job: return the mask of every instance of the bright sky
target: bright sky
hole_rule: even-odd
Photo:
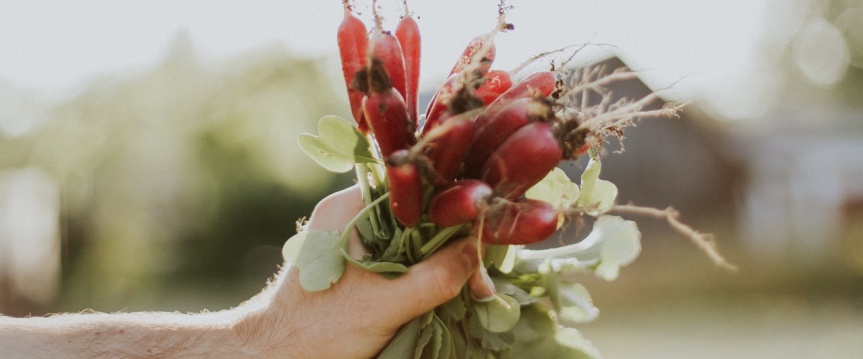
[[[208,59],[228,59],[252,49],[280,43],[298,54],[336,56],[335,33],[342,16],[340,0],[234,0],[159,0],[137,1],[95,0],[78,1],[38,0],[0,0],[0,81],[48,94],[62,94],[86,84],[100,74],[145,69],[161,61],[176,33],[186,30],[198,52]],[[766,0],[736,0],[718,1],[696,0],[507,0],[514,8],[507,19],[516,25],[516,30],[499,36],[497,68],[509,69],[536,53],[589,41],[616,45],[615,51],[633,68],[641,71],[648,84],[657,89],[683,79],[674,86],[676,95],[683,98],[692,97],[721,82],[751,60],[752,51],[761,33]],[[489,31],[496,22],[497,0],[415,0],[409,2],[410,10],[418,16],[423,38],[422,84],[427,88],[435,88],[469,40],[478,34]],[[393,29],[403,0],[378,0],[388,18],[384,28]],[[364,20],[370,21],[370,0],[356,0]]]

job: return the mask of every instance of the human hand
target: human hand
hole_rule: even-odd
[[[479,259],[476,238],[464,238],[452,242],[424,261],[411,267],[407,272],[395,279],[387,279],[379,275],[348,264],[341,279],[330,288],[320,292],[307,292],[300,287],[298,269],[289,266],[282,270],[273,285],[273,296],[268,305],[240,325],[241,334],[249,339],[262,351],[261,356],[269,358],[371,358],[382,350],[402,325],[455,297],[468,280],[475,296],[482,298],[494,295],[494,289],[483,270],[477,270]],[[353,187],[326,197],[316,207],[306,228],[316,230],[343,230],[346,225],[364,206],[359,188]],[[355,258],[361,258],[367,252],[355,232],[350,241],[349,254]]]

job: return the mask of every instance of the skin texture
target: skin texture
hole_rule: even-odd
[[[42,318],[12,318],[0,316],[0,357],[5,358],[239,358],[371,358],[381,350],[403,324],[454,297],[467,281],[477,297],[488,297],[494,293],[482,271],[477,269],[478,258],[476,238],[464,238],[451,243],[397,279],[391,280],[349,265],[340,281],[326,291],[308,293],[299,286],[298,270],[287,263],[262,293],[235,308],[217,313],[185,314],[173,313],[65,314]],[[354,187],[327,197],[318,204],[308,224],[309,229],[341,230],[363,205],[359,190]],[[350,243],[350,255],[359,258],[366,252],[355,234]]]

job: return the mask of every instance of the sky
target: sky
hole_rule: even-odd
[[[97,0],[66,1],[54,0],[0,0],[0,80],[21,88],[56,97],[71,93],[102,75],[146,70],[162,61],[177,33],[186,32],[200,56],[213,61],[227,60],[249,51],[269,46],[283,46],[294,54],[333,59],[337,54],[335,34],[343,13],[340,0],[299,1],[295,0],[160,0],[138,1]],[[740,73],[749,61],[763,29],[761,23],[768,0],[739,0],[717,1],[695,0],[507,0],[512,7],[507,20],[515,25],[515,30],[497,36],[498,55],[494,68],[511,69],[529,57],[544,51],[587,42],[607,44],[612,46],[592,46],[578,56],[587,59],[616,55],[642,74],[642,78],[653,88],[664,88],[674,83],[673,95],[685,100],[708,92],[721,97],[714,89],[732,74]],[[422,86],[429,90],[436,88],[470,39],[489,30],[495,25],[498,0],[414,0],[407,3],[418,20],[423,38]],[[384,29],[392,29],[403,9],[402,0],[378,0],[385,18]],[[371,0],[356,0],[361,18],[371,24]],[[339,71],[337,63],[333,62],[333,71]]]

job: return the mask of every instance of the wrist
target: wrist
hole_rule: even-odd
[[[292,304],[287,292],[286,281],[290,271],[290,265],[285,265],[261,293],[234,309],[239,318],[232,327],[233,336],[241,342],[243,355],[250,358],[277,358],[281,359],[298,358],[304,358],[301,353],[303,345],[296,335],[299,324],[294,319],[293,313],[288,310]]]

